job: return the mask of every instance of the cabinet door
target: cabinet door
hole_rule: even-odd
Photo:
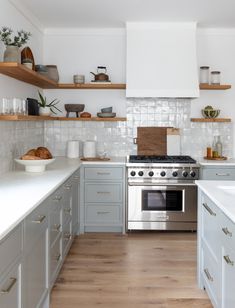
[[[76,172],[72,177],[72,221],[73,235],[76,235],[78,229],[79,213],[79,193],[80,181],[80,177],[78,172]]]
[[[21,308],[21,280],[20,282],[21,276],[21,265],[18,264],[18,265],[8,273],[4,279],[0,281],[0,307],[3,308]]]
[[[40,303],[43,299],[47,291],[48,286],[47,277],[47,270],[48,272],[47,266],[48,262],[47,253],[47,241],[48,243],[47,237],[48,229],[45,229],[41,234],[37,241],[34,244],[34,245],[27,255],[24,256],[23,267],[24,265],[23,276],[23,285],[24,303],[23,308],[36,308]]]
[[[234,308],[235,306],[235,255],[235,251],[232,250],[226,247],[223,247],[222,260],[222,308]]]
[[[63,192],[63,196],[62,200],[63,206],[62,210],[63,214],[62,215],[62,223],[64,227],[71,219],[72,217],[72,185],[73,187],[72,181],[70,178],[69,180],[65,182],[62,186]]]

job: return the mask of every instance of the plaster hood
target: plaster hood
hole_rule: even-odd
[[[126,25],[127,33],[127,84],[126,97],[181,97],[194,98],[199,97],[199,88],[198,73],[196,53],[196,23],[193,22],[181,23],[128,22]]]

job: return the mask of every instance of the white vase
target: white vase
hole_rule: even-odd
[[[48,106],[44,107],[39,107],[39,115],[42,116],[50,116],[51,114],[51,112],[50,107],[46,107]]]
[[[20,56],[20,54],[21,56],[19,47],[15,46],[6,46],[6,49],[4,53],[4,62],[15,62],[20,63],[21,61]]]

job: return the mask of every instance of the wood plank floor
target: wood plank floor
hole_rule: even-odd
[[[127,235],[111,234],[86,234],[76,238],[52,292],[50,308],[91,308],[95,307],[110,308],[166,308],[170,307],[179,308],[211,308],[212,306],[205,292],[197,288],[196,275],[196,234],[190,233],[183,233],[146,232],[142,233],[131,233]]]

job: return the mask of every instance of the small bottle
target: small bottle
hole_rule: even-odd
[[[220,71],[212,71],[211,74],[211,84],[218,85],[220,85]]]
[[[217,153],[218,153],[218,157],[222,157],[222,145],[221,141],[220,136],[217,136],[217,141],[215,145]]]
[[[212,147],[208,146],[207,149],[207,158],[212,158]]]
[[[203,84],[209,84],[209,66],[201,66],[200,69],[200,83]]]

